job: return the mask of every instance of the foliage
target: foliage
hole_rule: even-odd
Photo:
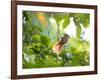
[[[82,66],[89,65],[89,41],[85,40],[84,41],[81,37],[82,31],[82,27],[87,28],[88,28],[90,23],[89,19],[89,14],[77,13],[59,13],[41,12],[23,11],[23,54],[22,52],[23,58],[23,68],[33,68],[50,67],[73,66]],[[57,34],[57,29],[59,29],[61,35],[64,35],[63,32],[64,29],[67,28],[70,23],[70,18],[73,18],[73,22],[75,23],[76,31],[76,37],[71,37],[68,42],[68,43],[64,45],[64,47],[61,52],[60,55],[55,54],[52,50],[52,46],[57,42],[57,36],[58,38],[59,34]],[[52,19],[53,21],[49,20]]]

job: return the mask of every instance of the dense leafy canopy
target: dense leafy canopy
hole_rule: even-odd
[[[23,58],[23,68],[35,68],[50,67],[73,66],[82,66],[89,65],[89,41],[82,39],[81,35],[83,30],[82,31],[82,27],[87,28],[88,28],[90,23],[89,23],[90,18],[89,14],[77,13],[59,13],[41,12],[23,11],[23,46],[23,54],[22,52]],[[75,23],[76,31],[76,37],[70,37],[70,38],[67,44],[64,45],[64,47],[61,52],[60,55],[55,54],[52,50],[53,45],[58,41],[58,36],[61,35],[60,38],[63,34],[64,36],[64,29],[67,28],[70,23],[70,18],[72,18],[74,23]],[[57,33],[57,30],[59,30],[59,33]]]

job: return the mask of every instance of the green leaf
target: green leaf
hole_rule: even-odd
[[[49,67],[55,67],[60,66],[59,62],[56,62],[56,58],[50,55],[47,55],[46,58],[47,59],[43,62],[45,63],[44,66]]]
[[[79,26],[75,29],[78,29],[76,30],[77,32],[76,33],[78,38],[80,38],[80,37],[82,30],[81,26]]]
[[[32,40],[35,42],[40,42],[40,35],[36,34],[32,36]]]
[[[54,13],[54,17],[57,23],[59,23],[63,18],[63,14],[59,13]]]
[[[54,15],[55,21],[56,19],[57,24],[60,24],[61,21],[64,20],[62,24],[63,29],[64,28],[67,27],[70,22],[70,17],[68,13],[67,14],[63,13],[55,13]]]
[[[27,50],[28,54],[33,54],[33,50],[31,49],[29,49]]]
[[[81,66],[81,64],[79,63],[81,63],[80,59],[81,59],[79,55],[80,54],[75,54],[73,58],[72,59],[71,63],[69,64],[72,66]]]
[[[89,21],[90,18],[89,14],[83,14],[82,16],[81,14],[80,21],[82,23],[83,27],[88,28],[90,23],[90,19]]]
[[[80,20],[79,20],[78,16],[74,16],[73,19],[74,22],[76,26],[76,34],[77,38],[80,38],[80,36],[82,32],[82,28],[80,24]]]
[[[88,28],[90,23],[90,15],[88,14],[76,13],[75,16],[77,16],[80,23],[82,24],[84,28]]]
[[[49,37],[42,35],[40,38],[40,39],[43,45],[44,44],[45,46],[49,46],[50,42],[50,41]]]
[[[69,15],[65,15],[63,24],[62,25],[63,29],[67,27],[68,26],[70,22],[70,18]]]
[[[42,32],[42,28],[35,26],[33,26],[33,27],[41,32]]]

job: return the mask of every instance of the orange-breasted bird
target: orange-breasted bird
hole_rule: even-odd
[[[69,39],[69,35],[67,34],[65,34],[63,38],[62,36],[62,39],[55,44],[54,45],[52,49],[54,52],[55,53],[58,55],[59,55],[65,43],[67,43]]]

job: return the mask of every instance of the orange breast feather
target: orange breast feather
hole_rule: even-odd
[[[58,56],[60,52],[63,47],[64,44],[63,44],[59,42],[58,42],[53,46],[52,50],[53,50],[55,54],[56,52]]]

